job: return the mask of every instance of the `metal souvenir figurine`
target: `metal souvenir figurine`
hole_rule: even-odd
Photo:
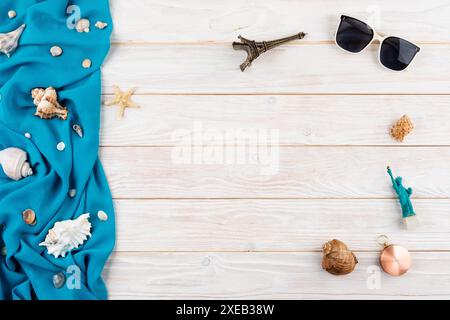
[[[307,33],[301,32],[292,36],[271,41],[266,41],[258,42],[253,40],[249,40],[241,36],[238,37],[241,42],[233,42],[233,48],[236,50],[243,50],[247,52],[247,59],[240,66],[241,71],[243,71],[257,58],[263,53],[271,49],[281,45],[294,40],[303,39]]]
[[[392,276],[400,276],[406,273],[411,267],[412,261],[409,251],[405,248],[401,246],[397,245],[390,244],[388,239],[386,235],[382,235],[378,237],[378,243],[384,247],[380,254],[379,262],[382,268],[385,272]]]

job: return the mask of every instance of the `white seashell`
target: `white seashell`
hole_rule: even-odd
[[[101,21],[97,21],[95,25],[95,27],[101,30],[107,27],[109,25],[106,23]]]
[[[99,219],[99,220],[103,221],[107,221],[108,220],[108,216],[103,210],[99,210],[101,211],[98,211],[97,215]]]
[[[86,32],[86,33],[90,32],[90,21],[87,19],[81,19],[77,22],[76,27],[77,32],[81,32],[79,33]]]
[[[92,64],[91,60],[89,59],[84,59],[82,62],[83,69],[84,68],[90,68]]]
[[[17,14],[14,10],[10,10],[9,12],[8,10],[8,17],[12,19],[16,17],[17,15]]]
[[[24,151],[18,148],[11,147],[0,151],[0,163],[6,175],[10,178],[16,181],[29,176],[33,175],[33,171],[30,164],[27,160],[27,153]]]
[[[74,198],[76,196],[77,190],[75,189],[70,189],[68,193],[69,197]]]
[[[50,52],[53,57],[56,57],[61,55],[62,53],[63,52],[61,47],[57,46],[53,46],[52,48],[51,46]]]
[[[52,229],[50,229],[44,241],[38,245],[47,247],[47,253],[52,255],[56,258],[60,257],[65,257],[67,253],[83,244],[91,235],[90,231],[91,227],[91,223],[89,221],[90,214],[86,213],[73,220],[68,220],[56,222]]]
[[[32,136],[31,135],[29,132],[27,132],[23,135],[28,139],[31,139]]]
[[[18,46],[19,42],[19,40],[26,26],[25,23],[18,28],[8,33],[0,33],[0,52],[4,53],[7,57],[10,57],[13,52],[15,51]]]
[[[60,151],[64,151],[66,147],[64,142],[59,142],[57,145],[57,150]]]

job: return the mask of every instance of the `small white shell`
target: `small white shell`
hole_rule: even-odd
[[[89,220],[90,213],[86,213],[73,220],[68,220],[56,222],[52,229],[49,230],[45,240],[38,245],[47,247],[47,253],[53,255],[56,259],[60,256],[65,257],[67,253],[83,244],[91,235],[90,231],[91,227]]]
[[[86,69],[91,67],[92,63],[90,59],[84,59],[82,63],[83,68],[87,68]]]
[[[9,12],[8,10],[8,17],[12,19],[16,17],[17,15],[17,14],[14,10],[10,10]]]
[[[83,138],[84,134],[83,128],[79,125],[78,124],[74,124],[72,127],[72,128],[77,134],[80,138]]]
[[[50,52],[53,57],[57,57],[61,55],[63,51],[61,47],[57,46],[53,46],[52,48],[51,46]]]
[[[68,194],[70,198],[74,198],[76,196],[77,190],[75,189],[70,189],[68,193]]]
[[[97,21],[95,25],[95,27],[101,30],[107,27],[109,25],[106,23],[101,21]]]
[[[23,135],[28,139],[31,139],[32,136],[31,135],[29,132],[27,132]]]
[[[100,210],[101,211],[98,211],[97,215],[99,219],[99,220],[103,221],[107,221],[108,220],[108,216],[104,211]]]
[[[65,150],[65,146],[66,147],[64,142],[59,142],[57,145],[57,150],[59,151],[63,151]]]
[[[77,22],[76,27],[77,32],[81,33],[83,32],[87,33],[90,32],[90,21],[87,19],[81,19]]]

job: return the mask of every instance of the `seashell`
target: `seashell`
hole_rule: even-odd
[[[52,280],[53,284],[56,289],[59,289],[63,287],[66,281],[66,278],[63,272],[59,272],[59,273],[53,275]]]
[[[83,138],[84,134],[84,132],[81,126],[77,124],[74,124],[72,127],[72,128],[77,134],[80,138]]]
[[[396,141],[403,142],[404,138],[412,132],[414,128],[414,125],[409,117],[405,114],[391,127],[390,132],[391,135]]]
[[[74,198],[76,196],[77,192],[77,190],[75,189],[70,189],[68,193],[68,194],[70,198]]]
[[[82,67],[86,69],[91,67],[92,63],[93,62],[89,59],[84,59],[82,62]]]
[[[31,93],[33,101],[37,108],[36,111],[35,116],[38,116],[43,119],[51,119],[57,117],[63,120],[67,119],[68,112],[67,108],[61,106],[57,100],[57,94],[55,88],[50,87],[46,89],[41,88],[37,88],[33,89]]]
[[[355,267],[358,262],[354,254],[348,248],[345,244],[339,240],[333,239],[323,245],[323,253],[322,268],[328,272],[334,275],[343,275],[351,273]]]
[[[95,24],[95,27],[101,30],[107,27],[109,25],[106,23],[101,21],[97,21]]]
[[[62,53],[63,52],[61,47],[57,46],[53,46],[52,48],[51,46],[50,52],[53,57],[56,57],[61,55]]]
[[[64,151],[66,147],[64,142],[59,142],[57,145],[57,150],[60,151]]]
[[[27,153],[24,151],[18,148],[11,147],[0,151],[0,163],[6,175],[10,178],[16,181],[29,176],[33,175],[33,171],[30,164],[27,160]]]
[[[27,210],[23,211],[22,216],[23,220],[27,225],[31,225],[32,226],[36,224],[36,216],[35,212],[31,209],[25,209]]]
[[[73,220],[68,220],[56,222],[52,229],[50,229],[44,241],[38,245],[47,247],[47,253],[52,255],[56,258],[60,257],[65,257],[67,253],[83,244],[91,235],[90,231],[91,227],[91,223],[89,221],[90,214],[86,213]]]
[[[32,136],[31,135],[29,132],[27,132],[23,135],[28,139],[31,139]]]
[[[12,19],[16,17],[17,15],[17,14],[14,10],[10,10],[9,12],[8,10],[8,17]]]
[[[79,33],[86,32],[86,33],[90,32],[90,21],[87,19],[81,19],[77,22],[76,27],[77,32],[81,32]]]
[[[103,210],[99,210],[101,211],[98,211],[97,215],[99,219],[99,220],[103,221],[107,221],[108,220],[108,216]]]
[[[9,58],[14,51],[15,51],[18,46],[19,42],[19,40],[26,26],[27,25],[23,24],[18,28],[8,33],[0,33],[0,52],[4,53],[8,58]]]

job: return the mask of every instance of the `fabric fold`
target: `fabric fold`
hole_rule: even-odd
[[[103,268],[114,247],[115,239],[115,222],[112,198],[105,175],[98,156],[100,120],[101,86],[101,67],[109,51],[112,26],[108,0],[20,0],[0,1],[0,33],[6,33],[23,24],[27,25],[19,40],[19,45],[9,58],[0,52],[0,151],[12,147],[20,148],[26,152],[34,174],[17,181],[8,178],[0,168],[0,245],[2,252],[0,259],[0,299],[107,299],[106,287],[101,277]],[[56,222],[76,218],[85,213],[90,213],[91,235],[80,247],[74,249],[65,256],[56,258],[48,254],[46,247],[39,245]],[[36,110],[31,93],[31,89],[55,87],[60,105],[68,109],[68,119],[43,119],[35,115]],[[90,19],[90,32],[77,32],[73,22],[80,18]],[[32,209],[36,216],[35,224],[26,224],[21,214],[27,209]],[[63,55],[55,57],[50,54],[50,48],[55,45],[62,47]],[[54,284],[56,275],[65,277],[64,285],[60,287]],[[108,214],[107,221],[101,221],[96,215],[101,210]],[[101,30],[93,26],[98,21],[106,22],[108,26]],[[83,59],[89,59],[93,62],[91,68],[82,68]],[[78,124],[83,130],[82,138],[72,128]],[[18,15],[10,20],[6,13],[13,9]]]

